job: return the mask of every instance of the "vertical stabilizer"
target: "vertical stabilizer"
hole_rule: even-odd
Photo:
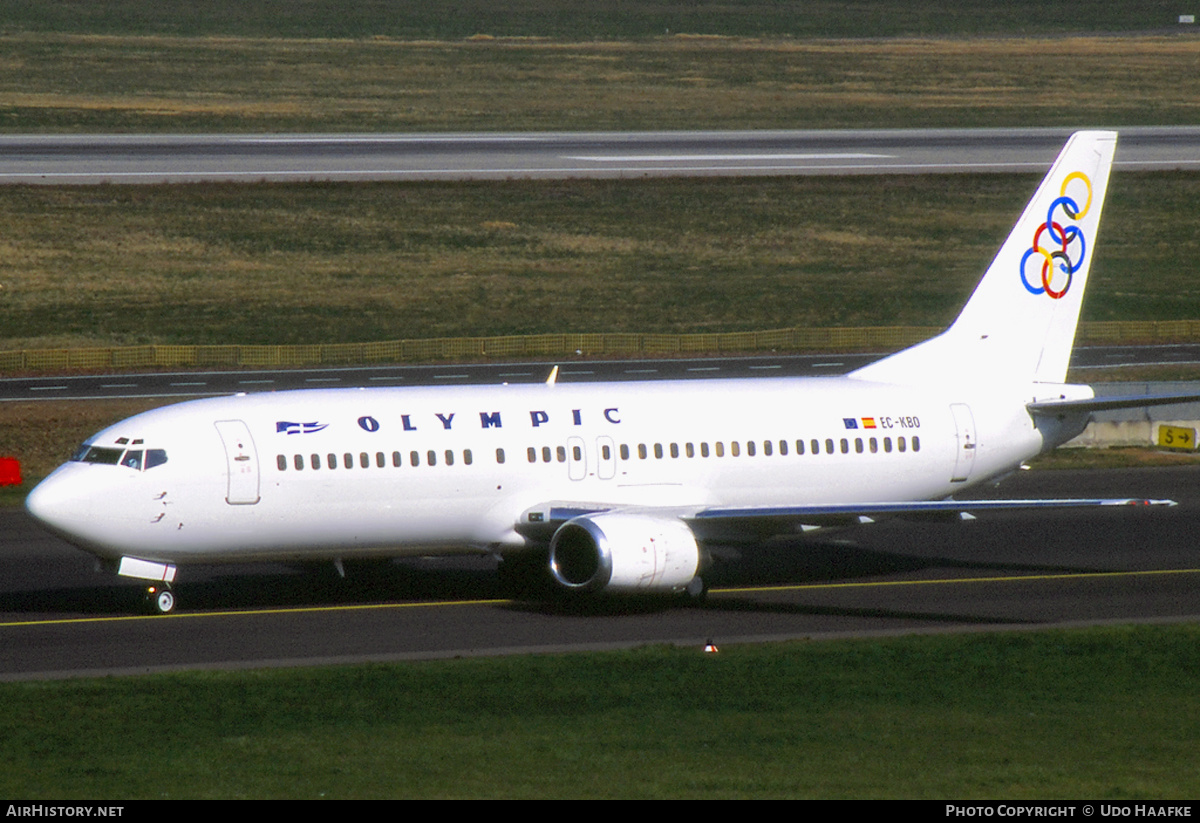
[[[853,372],[851,377],[888,382],[915,383],[947,378],[1059,383],[1064,382],[1090,266],[1117,139],[1116,132],[1094,131],[1074,133],[1049,171],[956,321],[941,335]]]

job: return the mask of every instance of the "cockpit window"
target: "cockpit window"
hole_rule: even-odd
[[[71,461],[102,465],[119,465],[139,471],[148,470],[168,462],[167,453],[162,449],[129,449],[93,446],[85,444],[71,457]]]
[[[87,463],[107,465],[117,465],[120,461],[124,450],[119,448],[109,448],[92,446],[80,458],[82,462]]]

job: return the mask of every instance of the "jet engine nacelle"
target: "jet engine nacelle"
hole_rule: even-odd
[[[558,584],[569,590],[592,592],[606,591],[627,593],[681,590],[695,579],[700,563],[700,550],[694,535],[683,521],[674,518],[614,513],[579,516],[566,522],[555,533],[550,544],[549,558],[551,573]]]

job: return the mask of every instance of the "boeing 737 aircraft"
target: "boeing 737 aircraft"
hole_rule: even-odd
[[[1095,398],[1089,386],[1064,384],[1117,138],[1113,132],[1080,132],[1069,140],[956,321],[941,335],[841,377],[584,384],[312,390],[242,395],[188,402],[137,415],[97,433],[29,495],[26,508],[44,526],[128,576],[150,580],[149,603],[159,613],[174,609],[176,568],[191,563],[254,561],[322,561],[464,552],[495,554],[507,565],[526,566],[532,557],[564,592],[698,592],[714,547],[897,515],[949,516],[993,508],[1170,503],[1133,500],[954,501],[957,492],[1014,471],[1025,461],[1076,436],[1096,409],[1182,401],[1182,397]]]

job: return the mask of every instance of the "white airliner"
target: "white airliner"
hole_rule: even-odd
[[[988,508],[1112,505],[1171,501],[1115,500],[953,501],[955,493],[1005,474],[1081,432],[1092,410],[1179,401],[1184,397],[1095,398],[1089,386],[1064,384],[1116,143],[1113,132],[1080,132],[1069,140],[957,320],[941,335],[841,377],[579,384],[314,390],[251,394],[187,402],[137,415],[97,433],[29,495],[26,508],[47,528],[112,565],[119,574],[154,581],[147,589],[152,610],[171,612],[177,565],[243,561],[325,561],[450,553],[492,553],[517,568],[535,561],[562,590],[580,592],[698,591],[713,546],[894,515],[954,516]]]

